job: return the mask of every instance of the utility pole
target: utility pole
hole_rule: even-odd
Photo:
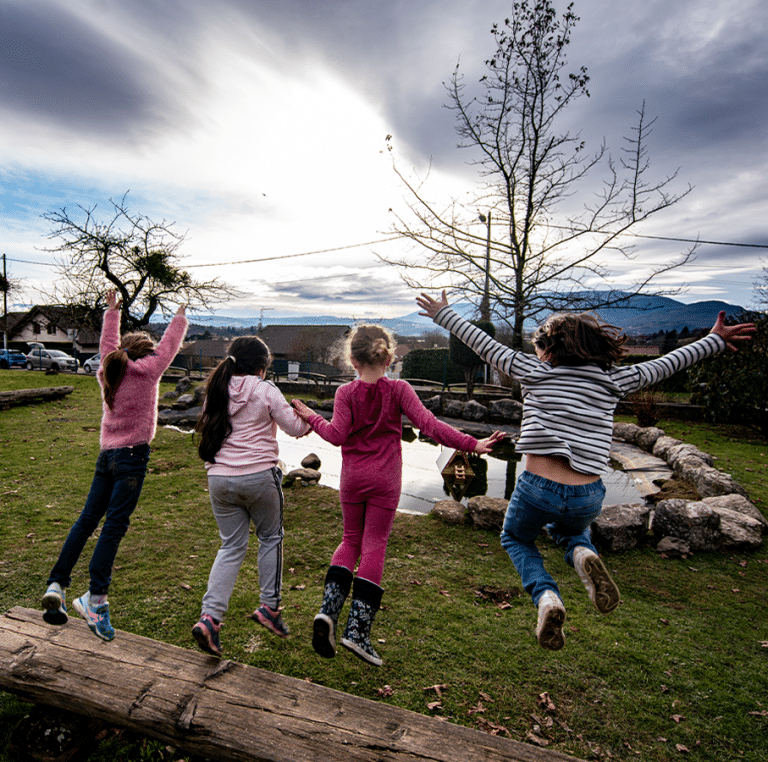
[[[480,319],[486,322],[491,322],[490,303],[490,295],[489,291],[490,281],[490,258],[491,236],[491,214],[490,211],[486,217],[482,212],[479,216],[480,221],[486,223],[487,227],[486,250],[485,277],[484,295],[480,305]]]
[[[7,351],[7,302],[8,284],[6,266],[6,254],[3,252],[3,280],[2,284],[3,288],[3,349]]]

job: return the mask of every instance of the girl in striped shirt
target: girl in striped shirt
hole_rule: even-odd
[[[711,355],[736,347],[733,342],[751,338],[754,324],[726,325],[721,311],[711,332],[700,340],[649,361],[629,366],[616,364],[626,354],[623,345],[627,338],[617,328],[600,322],[594,315],[565,313],[551,316],[533,335],[535,356],[510,349],[456,314],[448,304],[444,291],[439,302],[423,293],[416,301],[428,317],[457,336],[486,362],[520,382],[524,405],[517,451],[526,454],[525,470],[518,480],[505,517],[500,541],[521,577],[522,583],[538,610],[537,640],[544,649],[559,650],[564,646],[563,624],[567,615],[556,582],[547,572],[534,541],[544,526],[555,541],[566,547],[565,561],[577,571],[596,609],[603,614],[616,610],[621,596],[592,544],[590,526],[600,514],[605,491],[600,475],[610,470],[609,461],[614,411],[620,398],[658,382]]]

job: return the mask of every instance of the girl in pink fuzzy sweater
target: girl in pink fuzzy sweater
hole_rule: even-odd
[[[97,375],[103,396],[103,412],[100,435],[100,451],[91,488],[82,512],[70,531],[48,580],[48,587],[43,598],[44,620],[51,624],[65,624],[68,620],[64,593],[71,581],[71,573],[87,541],[105,516],[104,523],[89,565],[90,581],[89,590],[73,602],[74,608],[99,638],[110,642],[115,634],[110,622],[107,595],[116,554],[140,495],[146,473],[151,441],[156,431],[159,381],[180,349],[187,327],[184,306],[180,307],[157,345],[147,333],[133,333],[120,337],[120,305],[113,290],[106,294],[108,307],[104,314],[99,348],[103,359]]]
[[[412,387],[405,381],[388,379],[384,373],[394,357],[395,339],[385,328],[375,325],[360,325],[353,331],[348,344],[349,358],[360,378],[337,389],[332,420],[328,422],[299,400],[292,400],[297,412],[323,439],[342,448],[340,491],[343,521],[343,538],[333,556],[325,581],[323,605],[313,624],[313,648],[323,657],[335,656],[335,631],[340,611],[352,586],[353,596],[349,617],[341,642],[343,646],[368,663],[380,666],[383,662],[370,644],[370,629],[382,597],[381,581],[386,550],[400,496],[402,481],[402,415],[406,415],[423,434],[448,447],[475,453],[488,453],[502,436],[498,431],[479,441],[440,421],[424,407]],[[353,586],[353,571],[359,562]]]

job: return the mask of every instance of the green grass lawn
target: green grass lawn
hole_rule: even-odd
[[[661,559],[651,546],[604,557],[622,591],[623,604],[606,618],[595,613],[575,573],[563,563],[562,552],[542,537],[540,544],[547,566],[560,583],[568,612],[565,649],[555,653],[542,650],[534,639],[535,612],[494,532],[446,525],[430,516],[397,515],[382,582],[386,592],[372,635],[385,666],[372,668],[342,650],[333,661],[317,657],[311,647],[311,622],[320,604],[324,574],[342,529],[337,493],[323,486],[286,489],[284,615],[293,635],[281,641],[245,617],[258,603],[255,539],[242,568],[221,638],[227,658],[522,741],[541,740],[547,747],[585,759],[658,760],[766,760],[768,724],[768,546],[753,554],[703,554],[682,560]],[[48,573],[89,489],[98,446],[100,407],[96,378],[0,370],[0,389],[74,384],[75,392],[62,401],[0,411],[0,610],[18,606],[38,608]],[[205,474],[189,435],[161,428],[156,438],[142,496],[118,555],[110,597],[113,624],[117,628],[187,648],[196,647],[190,637],[219,541],[208,502]],[[717,456],[717,467],[734,474],[765,513],[768,502],[768,442],[742,429],[663,421],[660,428]],[[100,742],[91,760],[179,760],[175,751],[129,733],[110,733]],[[10,731],[31,706],[0,692],[0,762],[10,760],[6,748]],[[90,542],[74,574],[72,595],[86,590]]]

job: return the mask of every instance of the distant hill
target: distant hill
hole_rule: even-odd
[[[669,297],[636,296],[630,298],[624,306],[615,308],[603,308],[595,310],[602,320],[620,327],[629,335],[650,335],[660,331],[681,330],[687,327],[691,332],[712,327],[719,312],[724,310],[728,316],[736,316],[745,311],[743,307],[713,300],[685,304]],[[419,315],[418,310],[401,317],[389,319],[372,319],[368,322],[378,323],[401,335],[420,335],[437,327],[430,319]],[[264,324],[275,325],[352,325],[360,321],[330,315],[320,316],[274,317],[264,320]],[[209,326],[221,329],[230,326],[240,329],[259,326],[258,317],[238,317],[199,315],[190,315],[190,320],[198,326]],[[457,303],[454,307],[458,313],[468,318],[472,318],[473,306],[467,303]],[[532,324],[526,328],[532,329],[536,326]]]

